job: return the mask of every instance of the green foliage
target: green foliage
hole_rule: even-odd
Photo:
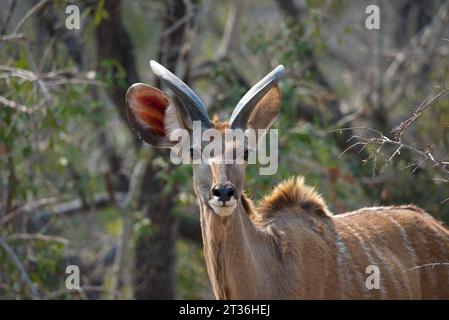
[[[97,26],[100,24],[103,19],[107,19],[109,18],[109,14],[107,10],[104,8],[105,4],[105,0],[99,0],[97,3],[97,5],[94,11],[95,12],[94,19],[94,25]]]
[[[146,218],[142,218],[136,222],[134,226],[134,234],[136,239],[139,238],[145,238],[150,236],[156,232],[155,225],[151,223],[150,219]]]
[[[285,19],[275,26],[264,19],[257,20],[252,29],[247,22],[241,29],[232,52],[226,58],[214,61],[226,22],[229,3],[216,3],[209,11],[214,27],[195,29],[202,35],[193,39],[191,53],[187,45],[182,47],[181,60],[190,55],[193,59],[192,70],[206,60],[209,74],[200,81],[194,80],[193,86],[202,90],[211,101],[210,112],[226,120],[250,84],[248,79],[257,79],[278,64],[284,64],[289,72],[280,83],[283,99],[279,120],[273,126],[279,130],[279,169],[273,177],[259,175],[260,165],[248,165],[245,187],[256,201],[269,192],[275,184],[294,175],[305,175],[309,185],[315,186],[323,195],[331,210],[337,213],[369,205],[415,203],[449,223],[448,201],[442,206],[441,201],[449,197],[447,185],[433,181],[435,173],[430,167],[414,170],[417,156],[404,150],[392,164],[386,160],[395,151],[384,147],[375,164],[372,160],[364,163],[351,154],[340,157],[342,150],[329,130],[332,125],[327,114],[323,114],[320,98],[323,85],[322,74],[327,74],[322,62],[329,58],[323,26],[325,10],[337,18],[344,12],[344,1],[320,1],[306,0],[300,20]],[[129,177],[136,160],[146,152],[136,151],[133,139],[122,122],[114,105],[101,95],[129,87],[127,71],[118,59],[97,61],[96,78],[104,83],[101,89],[87,84],[66,83],[48,88],[47,95],[38,81],[31,81],[16,76],[0,78],[0,96],[35,110],[29,114],[0,104],[0,193],[2,210],[8,192],[11,197],[11,209],[28,213],[18,215],[18,219],[0,226],[0,236],[6,239],[13,234],[21,232],[47,232],[61,235],[72,240],[67,248],[56,242],[12,240],[8,242],[24,264],[32,280],[43,294],[49,294],[61,288],[65,278],[64,271],[68,256],[74,251],[88,261],[100,261],[105,250],[112,247],[123,228],[123,213],[114,206],[103,209],[94,206],[77,216],[51,218],[34,231],[33,226],[35,216],[48,214],[56,209],[50,205],[21,211],[26,205],[42,199],[54,198],[61,202],[80,198],[92,205],[98,195],[108,194],[104,176],[110,165],[101,144],[101,133],[109,138],[111,146],[121,157],[120,174]],[[51,44],[52,37],[41,36],[42,21],[35,21],[30,17],[30,24],[23,29],[27,40],[23,42],[0,42],[1,65],[42,74],[69,71],[85,68],[71,59],[65,40]],[[158,56],[161,42],[168,47],[168,40],[160,41],[159,37],[164,26],[159,16],[161,6],[157,1],[123,4],[125,22],[136,51],[136,63],[141,69],[142,82],[148,77],[148,58]],[[179,217],[197,219],[197,208],[192,186],[191,165],[171,166],[168,153],[155,153],[150,160],[155,177],[163,186],[158,194],[162,198],[176,196],[175,206],[169,214]],[[202,250],[197,246],[179,239],[176,244],[176,284],[177,298],[196,299],[207,297],[210,291]],[[446,158],[449,144],[449,101],[442,98],[432,107],[432,111],[423,113],[404,140],[417,147],[438,149],[437,157]],[[0,298],[30,298],[30,293],[10,258],[0,248]],[[80,36],[87,65],[92,65],[95,28],[110,17],[106,7],[106,0],[84,7],[83,16],[86,26]],[[133,240],[152,236],[159,231],[157,225],[145,216],[147,203],[133,205],[126,209],[132,221]],[[408,100],[401,101],[390,111],[392,120],[404,119],[416,101],[422,101],[425,86],[410,86]],[[302,119],[300,105],[310,106],[324,115],[307,122]],[[341,82],[331,84],[334,93],[340,98],[349,97],[354,91]],[[341,44],[355,32],[356,26],[336,30],[337,42]],[[428,81],[441,79],[441,71],[429,65]],[[385,87],[385,97],[395,94],[396,88]],[[65,3],[57,1],[54,7],[62,13]],[[145,9],[150,5],[155,7],[149,19]],[[371,125],[371,115],[367,114],[363,121]],[[366,152],[375,153],[375,147],[366,147]],[[106,275],[106,288],[111,282],[111,277]],[[247,54],[252,56],[246,60],[240,58]],[[62,298],[74,298],[68,294]],[[180,71],[185,67],[182,60]]]
[[[12,196],[11,206],[21,212],[24,205],[40,199],[54,198],[61,202],[82,197],[92,204],[94,198],[94,194],[104,192],[102,171],[91,172],[91,157],[97,151],[96,134],[92,134],[97,128],[96,117],[104,122],[108,121],[108,114],[96,112],[100,103],[94,98],[92,86],[85,84],[69,84],[46,88],[47,94],[38,82],[14,76],[0,79],[1,96],[34,110],[28,114],[10,107],[0,106],[0,194],[2,201],[0,208],[3,216],[5,194],[3,190],[11,190]],[[38,290],[45,295],[59,289],[65,283],[66,249],[59,243],[36,241],[13,240],[8,241],[24,265]],[[45,48],[35,44],[31,52],[28,46],[1,42],[2,59],[8,58],[2,64],[25,71],[36,72],[36,61],[41,61],[41,54]],[[2,286],[0,293],[1,298],[31,298],[26,285],[22,283],[20,273],[0,248],[0,282]],[[41,229],[33,231],[32,224],[28,220],[0,225],[1,236],[7,239],[9,235],[22,232],[26,233],[56,231],[59,220],[52,219]],[[42,60],[42,73],[55,71],[69,74],[73,69],[74,64],[63,49],[52,53],[52,59]],[[122,80],[123,69],[116,67],[119,71],[113,75]],[[12,166],[5,155],[5,147],[8,151]],[[34,219],[36,212],[29,216]],[[28,37],[32,38],[33,34],[29,32]],[[14,177],[11,181],[11,171]]]
[[[329,204],[331,210],[338,212],[356,208],[367,202],[364,192],[356,178],[361,172],[360,164],[355,161],[342,161],[339,157],[341,149],[335,144],[335,140],[326,129],[326,124],[320,123],[318,119],[312,123],[308,123],[298,120],[298,115],[295,106],[301,103],[314,105],[316,100],[309,86],[317,81],[317,74],[309,71],[302,73],[303,67],[300,63],[309,61],[310,55],[314,55],[315,59],[319,59],[324,53],[325,41],[319,28],[309,28],[319,21],[321,4],[317,2],[307,2],[309,9],[300,21],[294,21],[287,19],[282,23],[280,29],[273,34],[271,26],[261,23],[256,29],[256,33],[248,38],[248,45],[254,54],[262,60],[266,57],[276,57],[276,62],[288,66],[289,74],[281,83],[283,101],[279,118],[279,169],[275,176],[259,176],[259,165],[252,165],[248,166],[246,185],[249,190],[258,190],[252,196],[257,200],[270,191],[273,185],[293,175],[307,175],[307,183],[317,187]],[[240,97],[248,89],[241,87],[236,79],[232,77],[232,69],[226,67],[230,63],[226,63],[219,69],[215,69],[214,79],[220,88],[225,88],[223,96],[230,97],[225,104],[233,107]],[[227,79],[226,86],[221,85],[223,77]],[[237,95],[226,94],[228,89]],[[335,3],[334,7],[337,11],[340,4]],[[271,67],[267,66],[266,72],[270,71]],[[305,32],[309,32],[306,39]]]
[[[205,267],[203,254],[201,249],[194,245],[185,241],[177,241],[176,246],[177,261],[176,270],[176,285],[177,299],[203,299],[209,284]]]
[[[125,80],[126,75],[126,71],[123,67],[118,61],[114,60],[103,60],[100,64],[102,71],[100,75],[100,79],[108,86],[112,89],[119,87],[122,88],[126,88],[128,85]]]
[[[21,262],[28,266],[27,272],[30,278],[37,287],[47,292],[51,292],[58,289],[65,280],[64,273],[65,270],[63,260],[63,255],[64,245],[57,242],[34,241],[27,244],[25,249],[19,241],[10,242],[12,249],[16,252],[26,249],[27,255]],[[10,257],[6,255],[5,251],[0,250],[0,281],[2,285],[0,292],[3,299],[15,299],[18,297],[30,297],[29,287],[16,285],[21,282],[21,275],[15,264],[12,261]]]

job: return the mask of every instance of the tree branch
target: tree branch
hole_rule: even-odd
[[[21,275],[21,279],[27,284],[31,292],[32,298],[35,300],[40,300],[41,298],[36,287],[30,278],[25,268],[20,260],[13,250],[1,236],[0,238],[0,245],[4,250],[19,271]]]

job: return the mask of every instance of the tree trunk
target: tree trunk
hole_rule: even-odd
[[[178,228],[178,222],[173,213],[177,191],[177,186],[164,193],[166,182],[156,174],[162,169],[155,167],[153,163],[149,163],[142,187],[142,203],[147,202],[146,215],[151,222],[150,232],[138,236],[136,244],[136,251],[134,287],[134,295],[136,299],[175,299],[175,267],[176,263],[175,246]],[[159,48],[158,60],[170,70],[176,73],[177,64],[181,54],[181,48],[183,43],[185,30],[188,23],[182,23],[179,27],[161,36]],[[166,31],[187,14],[187,9],[183,0],[165,1],[165,11],[163,27]],[[153,155],[168,159],[167,150],[155,149]],[[169,175],[172,165],[168,165],[165,174]],[[156,86],[160,87],[162,83],[158,81]]]
[[[175,299],[175,245],[177,229],[177,223],[172,213],[172,209],[174,205],[174,190],[170,190],[170,194],[162,196],[161,192],[164,188],[164,181],[155,178],[157,170],[150,162],[144,178],[142,198],[141,201],[147,203],[146,215],[150,220],[150,227],[148,231],[138,235],[135,246],[134,297],[137,299]]]
[[[151,233],[138,235],[135,246],[134,295],[135,299],[175,299],[175,249],[176,229],[175,220],[170,213],[173,206],[173,194],[161,194],[165,184],[162,180],[157,178],[156,172],[161,169],[155,167],[150,160],[147,168],[145,168],[143,188],[139,191],[140,196],[139,206],[146,211],[146,215],[151,222]],[[139,80],[134,58],[132,42],[123,24],[121,14],[121,7],[122,1],[105,1],[105,8],[110,16],[102,21],[96,29],[97,43],[97,55],[99,64],[106,61],[117,63],[126,70],[125,87],[114,78],[109,95],[118,109],[122,120],[128,123],[124,107],[126,91],[129,86]],[[171,64],[167,66],[173,70],[177,56],[172,54],[180,48],[171,45],[165,52],[172,53],[169,57]],[[137,149],[141,144],[134,132],[130,130],[136,138],[135,143]],[[179,32],[173,32],[167,39],[173,39],[171,35],[177,36]],[[160,155],[162,151],[156,150],[154,155]],[[167,3],[167,7],[172,7]],[[179,28],[182,32],[184,28]]]

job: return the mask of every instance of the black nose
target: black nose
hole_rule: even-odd
[[[231,185],[227,184],[225,185],[217,185],[212,188],[212,194],[220,199],[218,200],[221,201],[225,202],[230,200],[235,194],[235,188]]]

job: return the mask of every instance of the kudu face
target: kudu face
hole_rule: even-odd
[[[217,214],[221,216],[226,216],[231,214],[235,209],[241,196],[243,189],[243,183],[246,163],[244,158],[249,150],[243,146],[238,145],[238,142],[228,139],[227,141],[223,135],[223,152],[213,157],[206,159],[200,164],[193,164],[193,181],[196,194],[200,197],[203,202],[208,204],[213,210]],[[240,158],[243,161],[236,161]]]
[[[200,121],[202,130],[217,129],[222,137],[222,150],[207,157],[201,155],[204,146],[201,141],[193,141],[191,147],[192,156],[196,157],[195,153],[200,153],[201,162],[193,164],[193,176],[195,192],[202,202],[212,208],[215,213],[221,216],[231,215],[235,210],[242,193],[246,160],[249,152],[253,152],[257,145],[242,145],[240,139],[234,139],[222,132],[241,132],[248,130],[268,129],[275,119],[279,111],[281,102],[281,95],[277,83],[283,74],[284,68],[280,65],[255,85],[245,94],[237,105],[231,117],[228,125],[219,124],[220,128],[210,120],[205,107],[199,98],[187,85],[157,62],[151,60],[150,65],[153,72],[170,88],[174,95],[173,101],[163,91],[147,85],[138,83],[131,86],[128,90],[126,97],[126,109],[129,121],[136,132],[145,142],[157,147],[173,147],[177,142],[170,139],[171,133],[178,129],[184,129],[192,138],[192,125],[194,121]]]

